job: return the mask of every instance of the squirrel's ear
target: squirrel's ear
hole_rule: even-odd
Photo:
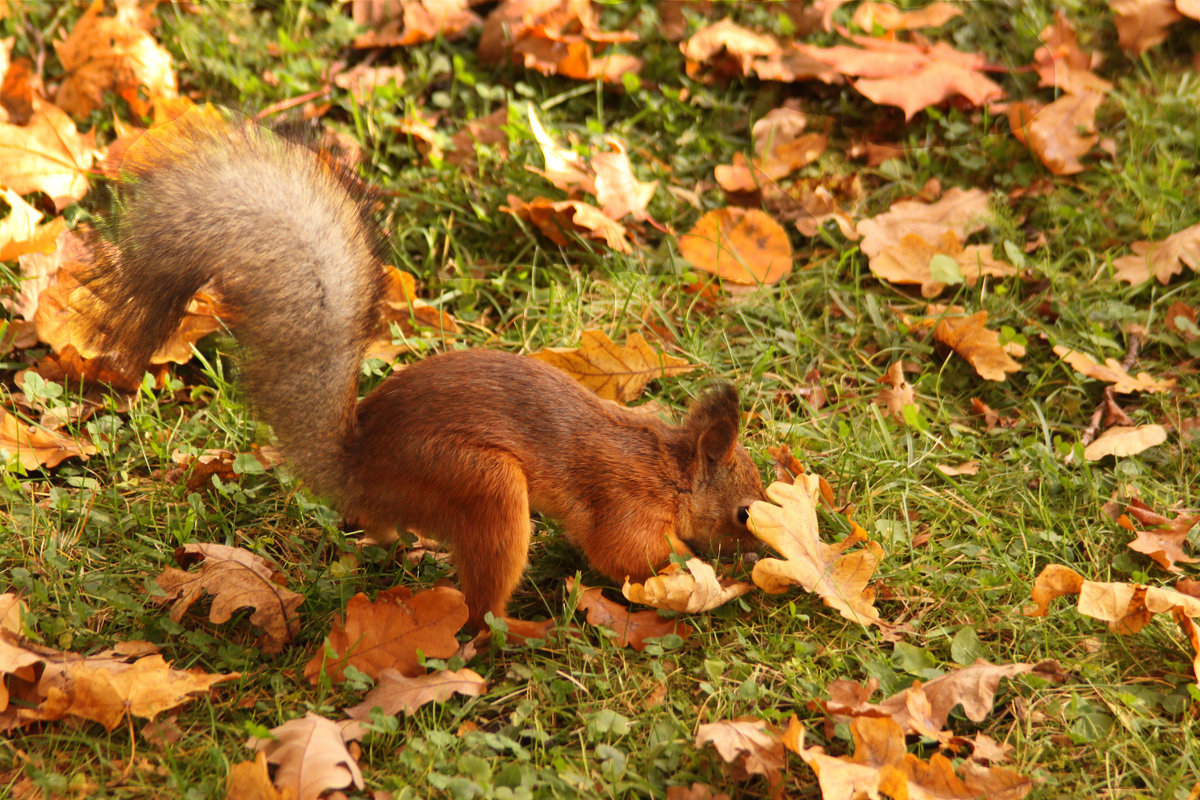
[[[723,384],[709,390],[693,404],[684,422],[684,426],[695,435],[699,453],[710,463],[719,463],[731,458],[736,443],[739,419],[739,402],[737,392],[731,385]]]

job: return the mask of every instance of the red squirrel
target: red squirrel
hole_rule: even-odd
[[[502,617],[528,557],[532,510],[557,519],[595,567],[615,580],[647,578],[673,554],[753,546],[745,523],[749,503],[763,497],[761,477],[738,439],[739,403],[734,389],[723,385],[702,395],[678,426],[597,398],[562,371],[535,359],[477,348],[431,356],[392,375],[361,402],[356,400],[362,353],[378,328],[385,272],[373,249],[376,236],[366,204],[355,198],[338,168],[305,147],[207,106],[142,136],[126,153],[115,215],[85,283],[93,298],[84,308],[100,351],[127,367],[143,368],[159,345],[175,330],[196,290],[211,283],[241,350],[241,376],[256,414],[271,425],[285,456],[305,482],[376,539],[387,539],[395,526],[441,540],[450,547],[474,629],[485,629],[485,614]]]

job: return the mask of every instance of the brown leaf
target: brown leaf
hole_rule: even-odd
[[[612,628],[617,635],[615,640],[620,647],[629,646],[640,652],[645,649],[648,639],[674,634],[686,640],[694,630],[682,621],[662,618],[656,611],[632,612],[627,608],[604,597],[600,588],[589,588],[579,583],[580,593],[578,607],[586,612],[588,622],[594,626]],[[568,591],[574,591],[575,580],[568,578],[567,585]]]
[[[632,252],[625,227],[602,212],[599,208],[578,200],[553,201],[547,198],[536,198],[528,203],[514,195],[507,195],[507,206],[501,206],[500,210],[530,221],[553,242],[566,247],[574,240],[567,234],[572,234],[602,242],[615,251],[623,253]]]
[[[565,371],[600,397],[625,404],[638,398],[650,381],[692,372],[696,367],[684,359],[656,352],[639,332],[629,333],[624,346],[618,346],[602,330],[592,329],[583,331],[578,348],[546,348],[529,355]]]
[[[352,0],[351,9],[353,21],[372,27],[353,41],[356,48],[401,47],[442,39],[450,41],[460,38],[470,29],[482,24],[482,20],[470,10],[468,0],[398,0],[399,8],[380,15],[381,4],[367,0]]]
[[[858,6],[852,18],[854,25],[870,33],[876,26],[885,31],[910,30],[928,27],[940,27],[963,13],[961,9],[946,2],[933,2],[916,9],[905,11],[890,3],[876,2],[866,2]]]
[[[443,702],[455,694],[470,696],[481,696],[486,688],[486,680],[474,671],[466,668],[454,671],[444,670],[409,678],[395,669],[385,669],[380,672],[378,683],[359,704],[346,709],[347,716],[365,721],[369,720],[372,708],[379,707],[384,715],[394,715],[401,711],[409,716],[422,706],[431,702]]]
[[[1068,93],[1092,91],[1105,93],[1112,90],[1112,84],[1093,73],[1092,69],[1099,66],[1101,59],[1098,53],[1087,54],[1080,49],[1074,27],[1061,9],[1056,9],[1054,22],[1042,30],[1040,37],[1044,44],[1035,52],[1034,57],[1040,79],[1040,86],[1057,88]]]
[[[1175,379],[1156,380],[1146,372],[1141,372],[1135,377],[1130,375],[1120,362],[1112,358],[1106,358],[1103,365],[1098,364],[1093,358],[1082,352],[1059,345],[1053,348],[1053,352],[1065,361],[1078,372],[1088,377],[1113,384],[1113,390],[1117,393],[1146,392],[1167,392],[1175,386]]]
[[[1018,371],[1022,366],[1008,354],[1017,346],[1012,345],[1002,346],[999,340],[999,332],[984,328],[988,315],[985,310],[968,317],[943,317],[934,328],[933,337],[948,346],[969,362],[980,376],[987,380],[1001,381],[1006,379],[1008,373]],[[1016,354],[1023,355],[1023,348],[1019,348]]]
[[[479,58],[486,63],[499,63],[507,59],[547,74],[557,74],[578,79],[616,81],[625,73],[640,69],[640,59],[620,54],[598,55],[593,45],[637,40],[636,34],[630,31],[604,31],[600,29],[591,3],[586,0],[505,0],[486,18],[478,49]]]
[[[678,239],[680,253],[697,269],[712,273],[731,282],[750,285],[773,284],[790,274],[793,268],[792,246],[784,229],[768,215],[759,210],[732,207],[713,210],[702,216],[691,230]]]
[[[915,405],[915,396],[913,387],[905,378],[903,370],[903,361],[896,360],[889,366],[884,376],[879,382],[885,384],[874,401],[885,408],[888,414],[903,422],[903,408],[907,405]]]
[[[35,112],[28,125],[22,127],[0,122],[0,184],[21,195],[42,191],[58,202],[64,199],[80,200],[88,191],[88,177],[95,154],[95,132],[80,134],[71,119],[60,108],[38,101],[35,105]]]
[[[1165,569],[1178,573],[1183,572],[1177,565],[1181,563],[1193,563],[1199,560],[1184,554],[1183,547],[1190,531],[1200,520],[1200,514],[1188,514],[1180,513],[1172,520],[1153,511],[1135,498],[1128,507],[1128,513],[1143,523],[1155,527],[1148,529],[1136,529],[1137,539],[1126,544],[1130,549],[1145,554]],[[1118,522],[1124,527],[1135,530],[1124,515]]]
[[[981,190],[953,187],[936,203],[926,203],[915,200],[897,202],[886,212],[858,223],[857,230],[863,237],[859,248],[872,259],[886,248],[899,243],[908,234],[915,234],[927,242],[940,242],[947,231],[953,232],[958,241],[963,241],[972,233],[985,228],[992,215],[987,194]]]
[[[285,800],[284,796],[276,789],[271,782],[266,754],[260,751],[253,761],[240,762],[230,767],[225,786],[225,800]]]
[[[0,453],[7,458],[16,457],[24,470],[32,470],[42,466],[49,468],[55,467],[65,459],[76,456],[85,461],[98,450],[84,437],[70,437],[20,420],[15,414],[0,407]]]
[[[627,215],[638,221],[646,219],[646,209],[657,188],[657,181],[639,182],[632,172],[632,167],[623,144],[618,140],[610,138],[606,140],[611,150],[594,155],[591,159],[591,166],[595,173],[595,194],[601,209],[608,217],[618,220]]]
[[[446,587],[438,587],[414,594],[405,587],[396,587],[379,594],[375,601],[370,601],[365,594],[358,593],[347,603],[345,622],[335,624],[328,637],[328,645],[334,653],[331,659],[324,648],[309,661],[304,672],[306,678],[316,684],[323,670],[333,682],[343,681],[345,665],[351,665],[373,678],[378,678],[383,669],[392,668],[412,678],[425,672],[419,662],[419,653],[428,658],[448,658],[458,650],[455,635],[467,620],[468,612],[462,592]]]
[[[1186,266],[1200,273],[1200,223],[1178,232],[1158,242],[1138,241],[1131,245],[1134,254],[1118,258],[1113,261],[1116,278],[1132,284],[1142,283],[1152,277],[1165,285]]]
[[[115,17],[100,17],[105,4],[100,0],[94,0],[67,37],[54,43],[55,50],[67,74],[56,95],[57,104],[69,113],[82,118],[105,105],[105,93],[112,91],[127,101],[135,114],[141,116],[151,111],[146,97],[175,98],[178,92],[170,54],[145,29],[153,24],[152,7],[144,9],[133,3],[117,4]]]
[[[21,619],[22,613],[26,611],[27,607],[18,594],[11,592],[0,593],[0,632],[6,632],[19,635],[23,632]]]
[[[1165,442],[1167,437],[1166,429],[1162,425],[1151,424],[1133,427],[1129,426],[1113,426],[1106,430],[1084,448],[1084,458],[1089,461],[1097,461],[1107,456],[1125,457],[1136,454]]]
[[[1167,35],[1167,28],[1182,18],[1172,0],[1109,0],[1109,5],[1114,14],[1114,21],[1118,34],[1118,40],[1121,48],[1131,55],[1138,55],[1165,40]]]
[[[1083,580],[1081,575],[1062,565],[1047,565],[1036,578],[1032,590],[1032,605],[1023,608],[1023,615],[1033,617],[1043,617],[1047,615],[1050,603],[1058,597],[1079,593]]]
[[[174,600],[169,617],[177,623],[205,591],[213,597],[208,619],[215,624],[227,623],[237,611],[243,608],[254,608],[250,622],[264,630],[259,644],[266,653],[276,653],[300,631],[300,621],[296,611],[305,596],[290,591],[275,582],[275,569],[265,559],[244,549],[215,544],[192,544],[176,549],[176,558],[181,564],[194,563],[198,559],[202,561],[200,570],[193,572],[169,568],[156,578],[156,583],[167,593],[162,602]]]
[[[622,589],[624,597],[631,602],[650,606],[654,608],[689,613],[700,613],[714,609],[750,591],[751,586],[744,583],[718,579],[712,565],[696,558],[689,558],[686,564],[686,572],[677,564],[671,564],[659,574],[647,579],[644,584],[631,584],[627,578]]]
[[[697,76],[700,63],[711,62],[718,73],[726,77],[743,76],[750,73],[756,61],[781,58],[782,51],[777,41],[772,37],[755,33],[724,18],[697,31],[679,46],[687,61],[686,69],[689,76]]]
[[[785,762],[784,747],[778,732],[764,721],[752,718],[734,719],[699,725],[694,743],[697,749],[711,743],[725,762],[736,765],[747,775],[764,775],[772,786],[778,786],[782,781]]]
[[[780,593],[797,584],[821,597],[826,605],[836,609],[846,618],[860,624],[883,624],[873,604],[875,591],[867,585],[882,556],[882,550],[876,542],[865,542],[863,549],[851,552],[846,549],[861,539],[853,535],[834,545],[825,544],[818,537],[815,500],[820,491],[819,479],[812,475],[805,475],[794,484],[772,483],[765,492],[775,505],[759,500],[751,505],[748,526],[754,534],[784,556],[784,560],[764,557],[755,564],[752,573],[754,583],[769,593]]]
[[[268,762],[278,767],[274,781],[276,787],[286,794],[290,791],[297,800],[316,800],[328,790],[352,787],[362,790],[363,782],[358,764],[347,748],[347,741],[360,737],[362,729],[359,723],[338,723],[308,711],[304,718],[292,720],[271,730],[273,739],[251,739],[247,746],[265,753]]]
[[[43,224],[39,224],[44,215],[28,203],[17,193],[8,189],[0,189],[0,199],[9,206],[8,216],[0,220],[0,261],[12,260],[27,254],[37,253],[44,254],[56,250],[59,235],[66,231],[66,222],[61,217],[57,217]]]
[[[667,800],[731,800],[728,794],[715,792],[711,787],[694,781],[690,787],[678,786],[671,786],[667,788]],[[669,3],[676,0],[665,0]]]
[[[887,247],[868,261],[871,271],[879,278],[897,284],[919,284],[923,297],[930,298],[942,292],[947,284],[934,279],[931,269],[934,257],[939,255],[951,257],[956,264],[964,283],[973,288],[983,276],[1006,278],[1016,276],[1017,268],[993,258],[990,245],[974,245],[964,248],[953,231],[946,230],[937,242],[928,242],[916,234],[905,234],[898,244]]]
[[[1083,171],[1084,167],[1079,159],[1094,147],[1099,140],[1095,125],[1095,115],[1103,96],[1100,92],[1088,90],[1075,94],[1067,94],[1050,104],[1034,111],[1021,104],[1015,104],[1010,114],[1010,125],[1015,119],[1014,134],[1034,152],[1051,173],[1058,175],[1072,175]]]

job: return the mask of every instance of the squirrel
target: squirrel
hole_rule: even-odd
[[[158,346],[176,329],[196,291],[210,283],[221,300],[224,320],[239,344],[241,377],[254,412],[269,424],[295,473],[376,541],[394,539],[395,526],[440,540],[449,547],[475,630],[485,630],[488,612],[501,619],[528,559],[532,510],[558,520],[596,569],[614,579],[644,580],[676,553],[758,547],[746,526],[749,503],[764,497],[761,476],[738,440],[739,402],[735,389],[722,384],[701,395],[678,426],[599,398],[562,371],[533,358],[473,348],[434,355],[396,372],[360,402],[357,398],[360,361],[379,323],[385,275],[369,206],[350,189],[354,178],[304,145],[210,107],[202,107],[142,136],[127,150],[117,188],[117,207],[83,283],[91,296],[81,309],[100,352],[123,368],[143,369]]]

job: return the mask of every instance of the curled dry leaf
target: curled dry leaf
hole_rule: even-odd
[[[362,720],[369,720],[372,708],[379,707],[384,715],[394,715],[401,711],[410,715],[422,706],[431,702],[443,702],[455,694],[470,696],[481,696],[486,688],[486,680],[473,670],[464,668],[459,670],[443,670],[414,677],[409,677],[393,669],[385,669],[381,671],[378,682],[361,703],[346,709],[347,716]]]
[[[686,572],[677,564],[672,564],[661,573],[646,580],[644,584],[631,584],[627,578],[621,591],[627,600],[654,608],[689,613],[700,613],[714,609],[750,591],[751,586],[744,583],[718,579],[712,565],[697,558],[690,558],[686,563]]]
[[[680,253],[696,268],[716,275],[731,282],[750,285],[773,284],[790,274],[793,268],[793,251],[786,232],[772,217],[759,210],[730,207],[711,211],[702,216],[691,230],[678,239]]]
[[[1095,126],[1095,114],[1104,95],[1096,91],[1084,91],[1077,94],[1067,94],[1050,104],[1035,110],[1023,103],[1015,103],[1009,110],[1010,124],[1016,136],[1034,152],[1051,173],[1058,175],[1072,175],[1084,171],[1084,166],[1079,159],[1093,148],[1100,139]]]
[[[170,613],[171,620],[179,622],[188,609],[205,591],[213,597],[208,619],[215,624],[227,623],[235,612],[243,608],[254,608],[249,620],[264,631],[259,643],[266,653],[276,653],[299,632],[300,622],[296,610],[305,596],[289,591],[275,581],[277,570],[262,557],[243,549],[215,544],[192,544],[176,549],[176,560],[185,565],[201,561],[200,570],[193,572],[169,568],[156,578],[156,583],[167,593],[162,602],[174,601]]]
[[[903,361],[894,361],[889,366],[885,374],[879,382],[885,384],[877,396],[875,402],[885,408],[888,414],[899,420],[903,420],[903,408],[908,405],[915,405],[915,395],[913,387],[906,379],[903,372]]]
[[[1189,532],[1200,520],[1200,514],[1179,513],[1173,520],[1155,512],[1135,497],[1129,505],[1126,513],[1152,528],[1135,528],[1127,516],[1123,515],[1117,520],[1120,525],[1128,530],[1136,532],[1138,538],[1126,544],[1130,549],[1145,554],[1165,569],[1178,573],[1183,571],[1176,565],[1180,563],[1195,563],[1197,559],[1186,555],[1183,551]]]
[[[272,739],[250,739],[247,746],[265,753],[268,762],[277,766],[274,783],[285,795],[290,791],[297,800],[317,800],[328,790],[352,787],[362,789],[364,784],[358,764],[347,748],[347,742],[361,736],[362,730],[360,723],[350,721],[338,723],[309,711],[302,719],[295,719],[271,730]]]
[[[764,721],[752,718],[734,719],[699,725],[694,743],[697,749],[711,743],[725,762],[736,766],[746,775],[764,775],[772,786],[778,786],[782,781],[785,762],[784,746],[777,730]]]
[[[59,203],[65,198],[79,201],[87,192],[91,165],[95,155],[95,132],[80,134],[71,118],[59,108],[39,101],[34,104],[35,112],[28,125],[22,126],[0,123],[0,184],[22,196],[41,190]]]
[[[1018,345],[1001,345],[999,332],[984,327],[988,316],[986,310],[967,317],[943,317],[934,328],[933,335],[936,340],[946,345],[968,361],[980,376],[987,380],[1000,381],[1005,380],[1008,373],[1018,371],[1022,366],[1010,356],[1010,351],[1019,356],[1024,354],[1024,349]]]
[[[907,234],[896,244],[887,247],[869,260],[870,269],[877,277],[895,284],[920,284],[922,297],[930,298],[940,294],[951,281],[944,275],[934,276],[933,269],[937,255],[947,257],[953,261],[952,268],[956,273],[954,283],[965,283],[973,288],[983,276],[1005,278],[1017,275],[1017,268],[993,257],[991,245],[972,245],[964,248],[953,231],[946,230],[939,241],[931,243],[916,234]]]
[[[1132,55],[1138,55],[1165,40],[1167,36],[1167,29],[1182,18],[1173,0],[1109,0],[1109,5],[1113,12],[1120,48]]]
[[[1135,377],[1130,375],[1120,362],[1112,358],[1106,358],[1103,365],[1098,364],[1090,355],[1059,345],[1053,348],[1053,352],[1065,361],[1078,372],[1088,377],[1113,384],[1113,390],[1117,393],[1146,392],[1167,392],[1175,386],[1175,379],[1156,380],[1146,372],[1141,372]]]
[[[1055,9],[1054,22],[1041,31],[1040,38],[1044,44],[1035,53],[1034,58],[1040,81],[1039,86],[1054,87],[1068,93],[1091,91],[1106,93],[1112,90],[1112,84],[1096,75],[1092,70],[1100,65],[1101,59],[1099,53],[1085,53],[1079,48],[1075,29],[1062,9]]]
[[[1165,442],[1167,437],[1166,429],[1162,425],[1152,424],[1140,426],[1113,426],[1106,430],[1084,448],[1084,457],[1089,461],[1097,461],[1107,456],[1124,457],[1134,455]]]
[[[132,3],[118,3],[114,17],[99,16],[105,5],[101,0],[94,0],[67,37],[54,43],[56,52],[67,74],[56,95],[56,103],[69,113],[81,118],[104,106],[104,93],[112,91],[127,101],[136,115],[144,115],[150,112],[148,97],[175,98],[177,86],[170,53],[155,41],[146,29],[154,23],[149,10]]]
[[[24,255],[35,253],[43,254],[51,252],[56,249],[58,236],[66,230],[66,222],[61,217],[57,217],[43,224],[39,224],[44,215],[28,203],[17,193],[8,189],[0,189],[0,200],[7,204],[9,209],[7,217],[0,219],[0,261],[12,260]]]
[[[961,9],[947,2],[934,2],[919,8],[906,11],[891,3],[875,2],[868,2],[860,4],[855,11],[852,21],[857,27],[869,32],[878,27],[885,31],[908,30],[930,27],[940,27],[963,13]]]
[[[15,414],[0,407],[0,453],[7,458],[16,457],[24,470],[31,470],[43,466],[49,468],[55,467],[65,459],[76,456],[86,461],[90,455],[97,452],[96,447],[84,437],[70,437],[20,420]]]
[[[231,766],[225,782],[225,800],[286,800],[271,782],[266,754],[260,750],[253,761],[240,762]]]
[[[355,0],[350,4],[354,22],[372,27],[353,41],[356,48],[401,47],[442,39],[448,41],[460,38],[471,28],[481,25],[483,20],[469,10],[467,0],[401,0],[399,8],[366,0]]]
[[[810,474],[800,477],[795,484],[772,483],[765,492],[775,504],[757,500],[750,508],[749,527],[754,534],[784,556],[784,560],[769,558],[760,559],[753,568],[752,577],[755,584],[769,593],[781,593],[796,584],[820,596],[827,605],[838,610],[846,619],[863,624],[884,625],[874,605],[874,592],[868,584],[882,556],[882,549],[877,543],[866,541],[862,550],[848,551],[849,547],[865,538],[855,534],[834,545],[824,544],[818,537],[815,500],[820,491],[820,483],[816,476]]]
[[[568,233],[602,242],[615,251],[623,253],[632,252],[625,227],[602,212],[599,208],[578,200],[553,201],[547,198],[536,198],[528,203],[514,195],[507,195],[507,206],[501,206],[500,210],[531,222],[552,241],[562,246],[570,245],[572,240]]]
[[[616,640],[619,646],[630,646],[639,652],[645,649],[648,639],[674,634],[686,640],[693,632],[693,628],[679,620],[665,619],[655,611],[632,612],[627,608],[604,597],[600,588],[579,585],[579,600],[578,607],[586,612],[588,622],[594,626],[611,628],[617,633]],[[574,591],[575,581],[571,578],[567,582],[568,591]]]
[[[958,241],[964,241],[969,235],[986,227],[992,215],[987,194],[978,188],[962,189],[954,186],[941,199],[933,203],[910,200],[895,203],[887,212],[859,222],[856,230],[863,236],[860,249],[872,259],[888,247],[898,244],[907,234],[915,234],[927,242],[940,242],[947,231],[952,232]]]
[[[1131,245],[1134,254],[1118,258],[1113,261],[1116,278],[1134,284],[1142,283],[1152,277],[1165,285],[1186,266],[1196,272],[1200,272],[1200,223],[1189,227],[1158,242],[1138,241]]]
[[[415,594],[405,587],[396,587],[381,593],[373,602],[360,592],[347,603],[345,621],[336,623],[328,636],[327,645],[334,652],[331,657],[323,647],[305,666],[304,676],[315,684],[324,670],[334,682],[343,681],[345,665],[350,665],[375,679],[384,669],[392,668],[412,678],[425,672],[419,661],[421,653],[428,658],[449,658],[459,649],[455,634],[466,623],[468,612],[462,593],[452,588],[438,587]]]
[[[599,329],[588,329],[581,334],[580,345],[576,348],[547,348],[529,355],[563,370],[604,399],[627,403],[639,397],[650,381],[687,373],[697,368],[684,359],[656,352],[639,332],[630,333],[623,347],[618,345]]]

